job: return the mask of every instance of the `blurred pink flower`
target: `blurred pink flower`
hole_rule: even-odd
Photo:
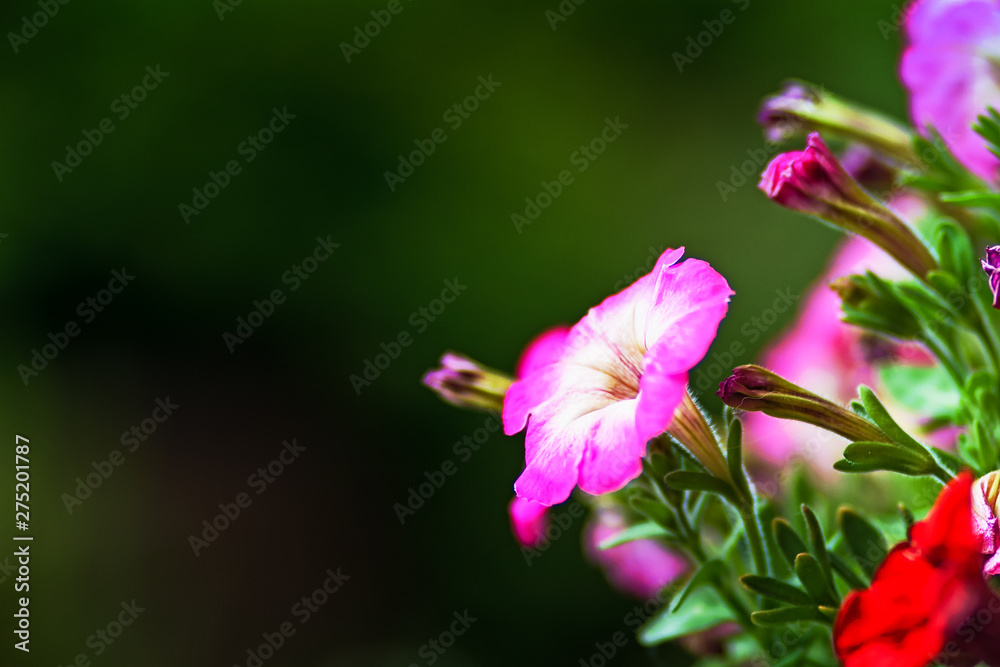
[[[703,358],[727,309],[732,291],[724,278],[703,261],[691,259],[679,263],[684,249],[664,251],[652,272],[594,308],[570,330],[557,361],[536,366],[510,387],[504,402],[503,421],[508,436],[523,430],[527,424],[525,470],[514,485],[518,496],[550,506],[566,499],[577,484],[584,491],[597,495],[617,490],[639,475],[647,441],[667,429],[685,397],[689,370]]]
[[[998,160],[987,148],[985,140],[972,129],[978,115],[983,114],[988,106],[1000,107],[1000,85],[997,78],[997,62],[1000,57],[1000,3],[995,0],[920,0],[912,5],[906,16],[907,46],[902,57],[900,75],[910,94],[910,112],[915,124],[923,133],[929,125],[939,132],[949,148],[963,164],[979,176],[991,181],[995,179]]]
[[[973,487],[973,508],[974,530],[980,544],[980,552],[989,557],[984,569],[984,576],[1000,575],[1000,519],[997,514],[1000,509],[1000,470],[989,474],[980,479]]]
[[[640,599],[653,599],[664,587],[688,571],[689,562],[660,541],[653,539],[636,540],[603,550],[598,547],[602,542],[612,539],[628,526],[619,510],[606,507],[597,507],[586,527],[584,538],[586,551],[590,560],[600,567],[611,584],[622,592]]]
[[[863,238],[851,237],[838,247],[830,264],[804,298],[802,307],[794,323],[763,353],[761,365],[794,383],[842,405],[856,398],[859,384],[876,386],[878,381],[873,362],[889,360],[908,365],[930,365],[934,360],[923,347],[917,344],[896,342],[866,334],[863,330],[841,322],[840,298],[828,285],[833,279],[870,270],[888,280],[908,279],[907,272],[884,252]],[[748,449],[771,464],[780,466],[795,458],[801,459],[819,472],[832,471],[832,464],[840,457],[847,440],[803,422],[776,419],[757,412],[743,414]],[[907,197],[894,200],[893,207],[899,213],[920,216],[921,210],[915,199]],[[952,430],[934,443],[941,446],[953,441],[955,434]]]
[[[547,513],[549,508],[543,505],[521,498],[514,497],[508,507],[513,532],[516,539],[523,547],[536,548],[545,541],[546,537],[545,533],[549,524]]]

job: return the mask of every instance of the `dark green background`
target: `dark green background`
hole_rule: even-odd
[[[326,568],[341,568],[351,581],[266,664],[311,665],[425,665],[419,647],[447,628],[453,612],[468,609],[478,620],[438,665],[576,665],[620,629],[633,602],[612,592],[579,553],[580,522],[529,568],[510,536],[505,509],[524,456],[521,439],[496,435],[403,526],[392,508],[453,454],[452,444],[482,425],[485,416],[453,410],[419,385],[420,374],[448,347],[509,370],[526,340],[548,325],[574,321],[661,248],[683,245],[727,276],[737,293],[714,350],[745,342],[747,363],[764,340],[750,340],[740,329],[786,288],[798,293],[819,272],[836,234],[768,203],[750,181],[724,203],[715,184],[765,143],[753,119],[759,99],[795,75],[902,117],[905,101],[896,79],[899,38],[879,31],[899,7],[887,2],[751,3],[744,12],[731,2],[585,2],[553,32],[544,14],[552,2],[410,2],[349,65],[339,48],[384,2],[243,2],[220,20],[210,0],[149,3],[71,0],[15,54],[6,38],[1,48],[0,191],[4,205],[0,228],[0,412],[0,517],[13,523],[13,435],[28,435],[32,448],[32,653],[27,657],[11,650],[12,580],[2,581],[3,663],[69,665],[92,633],[114,619],[121,602],[135,599],[146,611],[93,665],[234,665],[289,616],[291,604],[321,584]],[[186,540],[293,437],[308,449],[198,558]],[[313,248],[319,234],[343,245],[232,355],[220,337]],[[60,498],[119,444],[120,433],[149,416],[155,399],[169,396],[181,408],[70,516]],[[124,266],[137,278],[26,387],[15,370],[75,315],[76,304],[105,287],[111,270]],[[177,210],[280,107],[297,118],[188,226]],[[518,235],[509,217],[569,164],[571,153],[598,135],[607,116],[630,126],[532,225]],[[158,63],[170,76],[60,183],[50,164],[112,112],[109,105]],[[469,288],[358,396],[348,380],[391,339],[454,277]],[[439,126],[449,138],[392,194],[382,174]],[[447,128],[441,113],[473,92],[480,74],[503,84],[458,130]],[[726,8],[737,17],[681,74],[672,57]],[[17,0],[0,9],[0,30],[13,32],[38,5]],[[632,642],[617,664],[648,664],[644,651]]]

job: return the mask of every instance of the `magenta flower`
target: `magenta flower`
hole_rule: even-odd
[[[930,125],[939,132],[949,148],[962,163],[977,175],[988,180],[995,180],[998,160],[988,149],[985,140],[974,131],[972,126],[988,106],[1000,107],[1000,87],[996,75],[997,61],[1000,56],[1000,3],[995,0],[922,0],[913,4],[906,18],[907,47],[902,58],[900,71],[901,77],[910,94],[910,112],[915,124],[923,131]]]
[[[993,296],[993,300],[992,304],[995,309],[1000,309],[1000,246],[991,246],[986,249],[987,256],[986,260],[981,260],[982,268],[987,273],[989,287]]]
[[[600,544],[614,538],[628,526],[619,510],[598,506],[589,522],[584,534],[585,549],[590,560],[600,567],[611,584],[622,592],[640,599],[653,599],[664,587],[688,571],[690,565],[686,559],[658,540],[652,539],[635,540],[607,549],[600,549]]]
[[[547,513],[549,508],[543,505],[521,498],[514,497],[508,508],[513,533],[519,544],[525,547],[532,548],[537,547],[547,539],[545,534],[549,524]]]
[[[684,249],[664,251],[652,272],[594,308],[570,330],[557,361],[535,367],[511,386],[504,403],[503,420],[506,434],[511,435],[527,427],[525,469],[514,486],[519,496],[550,506],[566,499],[576,485],[588,493],[601,494],[617,490],[639,475],[647,441],[667,429],[685,398],[689,370],[703,358],[727,309],[732,291],[724,278],[703,261],[691,259],[678,263]],[[715,466],[717,475],[729,478],[721,453]]]
[[[988,556],[984,571],[985,576],[1000,575],[1000,517],[1000,470],[989,474],[979,480],[973,487],[973,508],[974,530],[980,544],[980,552]]]
[[[781,153],[771,161],[762,175],[759,187],[772,201],[792,210],[818,217],[847,232],[860,235],[877,245],[918,277],[925,278],[929,272],[938,268],[935,260],[925,245],[897,215],[883,204],[873,198],[858,185],[826,145],[818,133],[814,132],[808,136],[806,150]]]
[[[564,325],[559,325],[545,331],[529,342],[516,364],[515,377],[520,380],[543,367],[558,360],[565,347],[567,337],[571,327]]]

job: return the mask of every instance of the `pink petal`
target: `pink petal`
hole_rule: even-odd
[[[515,497],[509,505],[509,513],[513,532],[518,542],[523,546],[533,548],[544,542],[546,538],[545,532],[548,526],[548,507],[522,498]]]

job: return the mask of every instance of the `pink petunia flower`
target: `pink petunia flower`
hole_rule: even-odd
[[[1000,246],[991,246],[986,248],[987,259],[981,261],[982,267],[988,278],[988,284],[993,296],[993,300],[992,304],[995,309],[1000,309]]]
[[[961,162],[977,175],[991,181],[996,178],[998,159],[988,150],[985,140],[972,129],[978,115],[983,114],[989,106],[1000,107],[1000,84],[996,75],[997,62],[1000,57],[1000,3],[996,0],[920,0],[913,4],[906,17],[907,46],[901,60],[900,75],[910,94],[910,114],[921,132],[931,125],[939,132],[949,148]]]
[[[589,559],[601,568],[612,585],[622,592],[640,599],[652,599],[668,584],[687,572],[690,566],[686,559],[658,540],[652,539],[640,539],[602,550],[600,544],[615,537],[628,526],[625,519],[617,509],[602,506],[597,508],[587,526],[584,537],[585,549]]]
[[[732,291],[724,278],[703,261],[690,259],[679,263],[684,249],[664,251],[652,272],[590,310],[570,331],[557,361],[536,367],[512,385],[505,398],[503,416],[505,431],[509,436],[526,428],[526,468],[515,484],[516,495],[550,506],[566,499],[576,485],[595,496],[617,490],[639,475],[647,441],[665,431],[673,419],[675,410],[685,401],[688,373],[705,355],[725,314]],[[715,460],[703,461],[717,475],[729,477],[721,452]]]
[[[1000,575],[1000,519],[998,515],[1000,511],[1000,470],[989,474],[980,479],[973,487],[973,509],[974,531],[979,541],[980,552],[988,556],[984,571],[985,576]]]
[[[549,524],[548,515],[548,507],[525,499],[515,497],[509,505],[508,509],[513,533],[519,544],[525,547],[533,548],[537,547],[547,539],[545,534]]]

